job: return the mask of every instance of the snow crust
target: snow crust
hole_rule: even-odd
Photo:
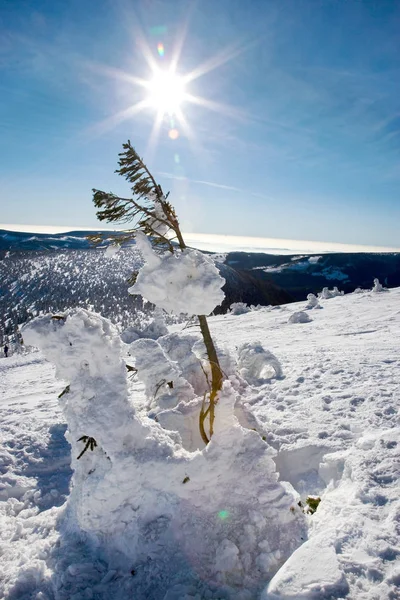
[[[147,237],[139,231],[136,238],[136,243],[144,258],[145,264],[140,270],[136,282],[128,291],[132,294],[140,294],[149,301],[168,312],[196,315],[207,315],[224,300],[224,293],[221,289],[226,281],[221,277],[211,258],[206,256],[199,251],[191,249],[186,249],[173,254],[167,253],[161,256],[155,254]]]

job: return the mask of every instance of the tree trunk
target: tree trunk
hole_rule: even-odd
[[[201,331],[206,348],[208,358],[210,365],[212,378],[208,410],[204,410],[204,402],[200,414],[200,432],[203,440],[207,445],[213,434],[213,427],[215,416],[215,407],[218,397],[218,392],[221,390],[223,377],[214,343],[211,336],[206,316],[204,315],[198,316]],[[204,428],[204,421],[209,413],[209,438],[207,435]]]

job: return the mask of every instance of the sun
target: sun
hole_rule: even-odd
[[[161,133],[168,128],[168,137],[172,142],[182,137],[187,138],[194,149],[197,145],[195,132],[187,117],[187,109],[189,105],[196,105],[227,117],[243,119],[243,112],[227,104],[218,102],[193,94],[190,89],[193,81],[218,68],[243,52],[246,47],[236,44],[226,48],[203,63],[182,75],[178,74],[179,63],[187,31],[187,23],[181,29],[171,49],[160,40],[156,43],[157,56],[140,28],[134,28],[136,43],[139,49],[138,60],[143,59],[147,63],[149,77],[146,79],[116,68],[93,64],[92,68],[123,83],[127,91],[133,88],[141,88],[143,92],[134,104],[129,105],[108,117],[94,126],[93,131],[103,134],[124,121],[132,119],[142,113],[153,112],[154,118],[146,150],[146,155],[152,152],[157,144]],[[165,35],[165,28],[162,27],[149,34]]]
[[[149,93],[147,100],[149,105],[157,110],[157,112],[171,116],[175,115],[180,112],[180,108],[186,97],[185,86],[185,82],[184,78],[179,76],[171,70],[164,71],[158,70],[154,74],[152,79],[146,83],[146,87]]]

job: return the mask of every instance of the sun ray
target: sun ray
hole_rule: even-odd
[[[185,76],[186,83],[192,81],[227,63],[247,50],[249,45],[243,46],[245,45],[240,46],[236,44],[226,48],[197,67]]]
[[[170,66],[174,73],[176,72],[180,59],[182,52],[183,47],[186,40],[188,29],[194,8],[196,3],[194,0],[189,7],[186,17],[182,26],[181,31],[178,35],[173,49],[171,62]]]
[[[112,67],[94,62],[86,61],[86,65],[89,70],[112,78],[127,82],[131,84],[138,85],[146,88],[147,81],[145,79],[137,77],[123,70]]]
[[[124,121],[132,117],[136,114],[144,110],[148,105],[147,101],[143,100],[118,112],[103,120],[97,123],[86,131],[86,133],[91,135],[98,136],[108,132]]]
[[[154,155],[156,146],[158,141],[163,120],[164,114],[159,110],[156,115],[145,151],[145,157],[149,156],[148,161],[152,162]]]
[[[245,112],[225,103],[221,103],[207,99],[203,97],[197,96],[190,94],[186,94],[186,100],[191,103],[201,106],[215,112],[235,118],[239,120],[248,121],[250,116]]]

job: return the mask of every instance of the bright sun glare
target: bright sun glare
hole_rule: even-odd
[[[170,71],[159,71],[154,74],[152,79],[148,82],[146,86],[149,92],[148,100],[150,105],[154,107],[158,112],[172,116],[178,112],[182,103],[185,99],[185,83],[183,78]]]
[[[181,30],[174,43],[165,47],[161,40],[151,42],[151,31],[148,40],[139,27],[134,29],[137,43],[143,57],[149,68],[149,79],[140,78],[130,73],[101,65],[94,66],[105,74],[116,78],[132,86],[142,88],[144,92],[142,98],[99,123],[96,129],[100,131],[106,131],[144,111],[151,109],[155,114],[154,120],[145,154],[148,155],[156,145],[160,134],[166,123],[169,128],[168,135],[171,140],[175,140],[183,135],[192,143],[196,137],[183,110],[183,105],[197,105],[230,117],[243,117],[240,112],[226,104],[222,104],[190,93],[190,83],[226,63],[243,52],[244,48],[237,45],[228,47],[182,76],[177,74],[181,54],[187,31],[186,25]],[[153,52],[156,47],[158,56]],[[161,34],[157,29],[157,36]]]

